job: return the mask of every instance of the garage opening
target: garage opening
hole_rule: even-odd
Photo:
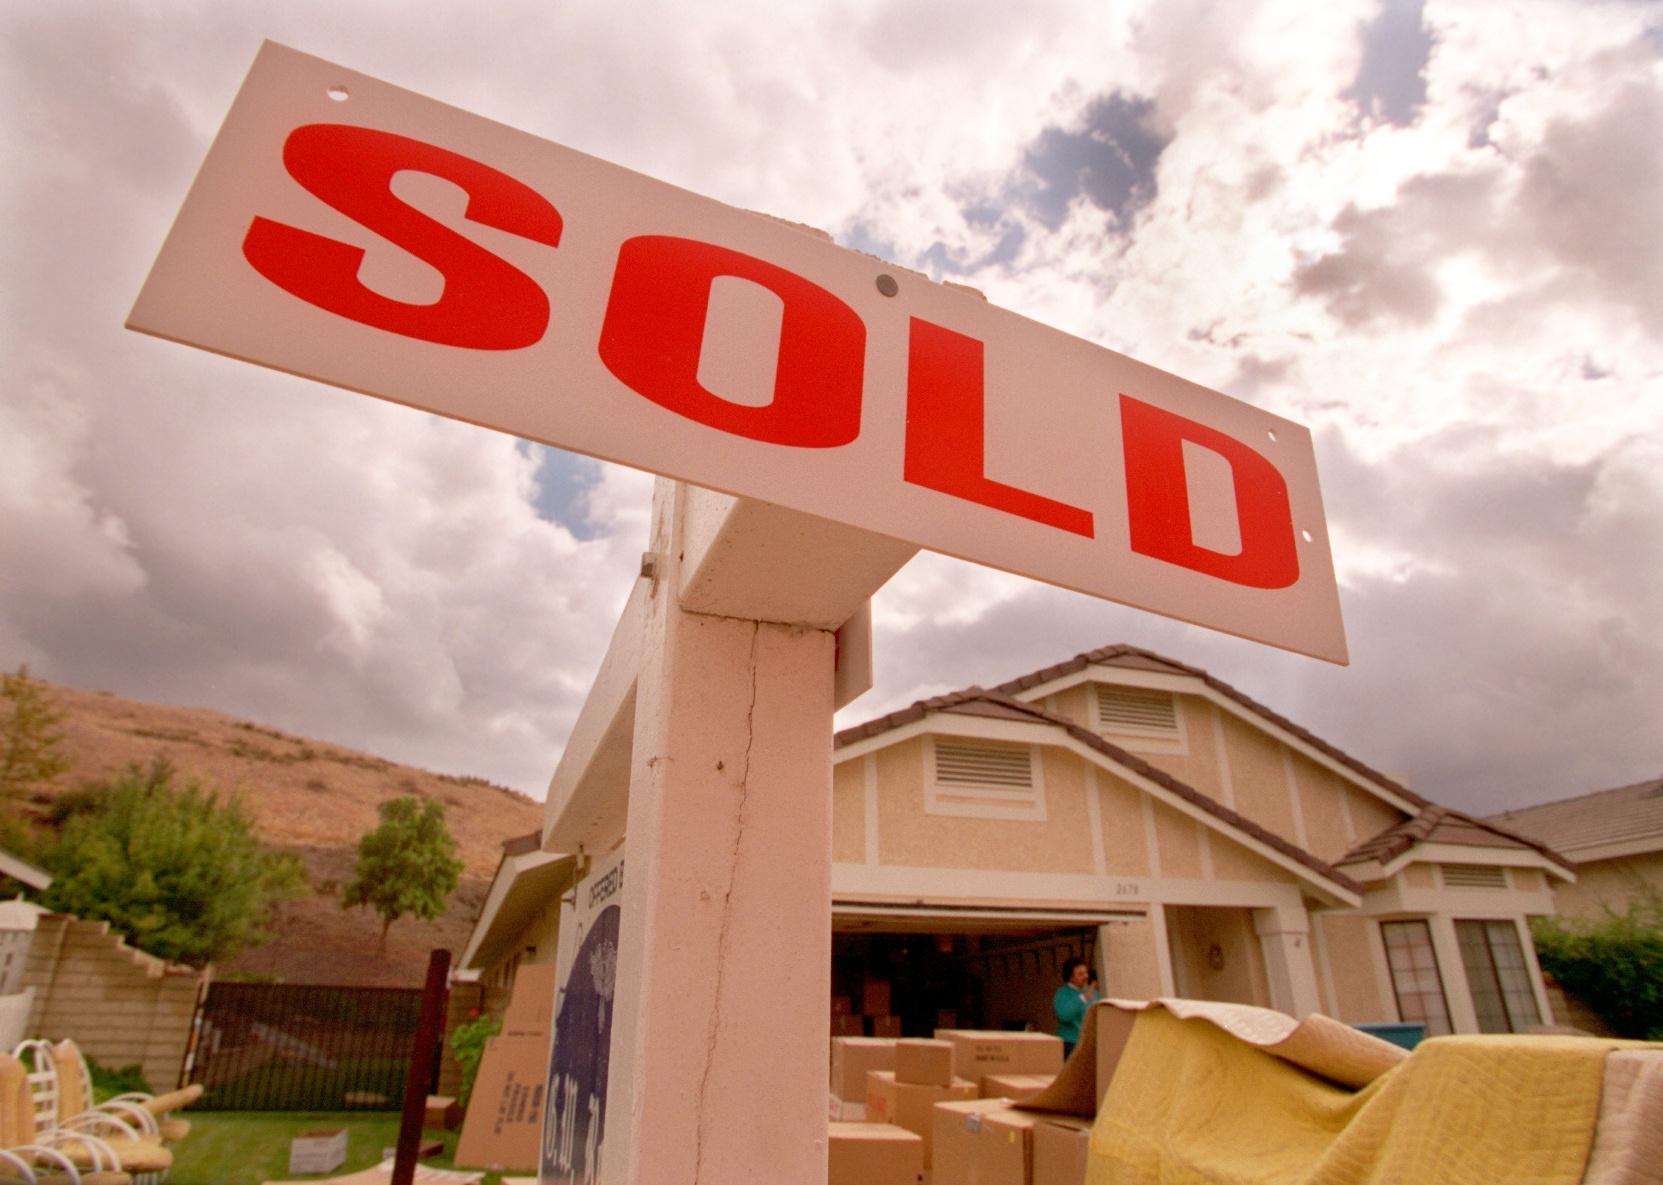
[[[1098,926],[1112,920],[1111,915],[1067,912],[1040,914],[993,910],[962,911],[866,907],[834,910],[832,942],[832,1035],[929,1037],[938,1028],[1056,1031],[1051,999],[1061,980],[1061,968],[1071,958],[1084,958],[1096,973]]]

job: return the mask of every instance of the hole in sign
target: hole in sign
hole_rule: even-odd
[[[1311,531],[1307,529],[1302,529],[1300,533],[1303,540],[1308,543],[1313,541],[1314,537]]]
[[[330,99],[337,102],[345,101],[349,96],[349,91],[345,86],[338,85],[328,88],[327,94]]]

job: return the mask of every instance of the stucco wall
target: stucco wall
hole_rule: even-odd
[[[833,766],[833,817],[832,838],[833,860],[840,862],[859,862],[865,859],[864,835],[865,831],[865,757],[858,757]]]
[[[1649,886],[1653,892],[1663,893],[1663,851],[1577,865],[1575,885],[1555,880],[1554,895],[1560,914],[1568,916],[1592,916],[1600,914],[1603,906],[1621,912]]]
[[[1320,928],[1327,974],[1323,977],[1319,963],[1319,985],[1325,1004],[1336,1018],[1352,1023],[1389,1022],[1396,1019],[1396,1003],[1386,997],[1379,979],[1371,943],[1374,920],[1355,914],[1323,913],[1314,918],[1314,925]]]
[[[1145,999],[1156,997],[1163,994],[1159,973],[1159,950],[1155,928],[1151,922],[1146,919],[1112,922],[1100,928],[1101,956],[1104,977],[1103,986],[1106,995],[1124,998]]]

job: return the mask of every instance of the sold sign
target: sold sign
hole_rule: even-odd
[[[735,209],[268,42],[237,97],[128,320],[129,327],[549,444],[823,517],[995,567],[1340,663],[1347,657],[1310,436],[1301,426],[1027,319],[789,224]]]

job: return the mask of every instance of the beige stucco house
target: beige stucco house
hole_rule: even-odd
[[[1553,888],[1560,915],[1591,917],[1607,909],[1620,913],[1642,894],[1663,894],[1663,776],[1634,784],[1511,811],[1491,817],[1493,823],[1548,844],[1573,863],[1577,874],[1576,882],[1557,882]]]
[[[1525,920],[1554,910],[1552,886],[1575,880],[1569,862],[1540,842],[1437,806],[1199,669],[1133,647],[1113,645],[988,689],[974,688],[924,701],[837,734],[833,752],[832,994],[861,1013],[863,987],[887,983],[888,1011],[909,1036],[938,1025],[1052,1027],[1049,1003],[1062,961],[1076,953],[1092,962],[1109,996],[1177,995],[1264,1004],[1298,1014],[1318,1010],[1351,1022],[1419,1021],[1431,1032],[1516,1030],[1552,1020]],[[506,857],[460,965],[501,981],[512,960],[553,959],[557,894],[570,884],[571,863],[526,841]]]

